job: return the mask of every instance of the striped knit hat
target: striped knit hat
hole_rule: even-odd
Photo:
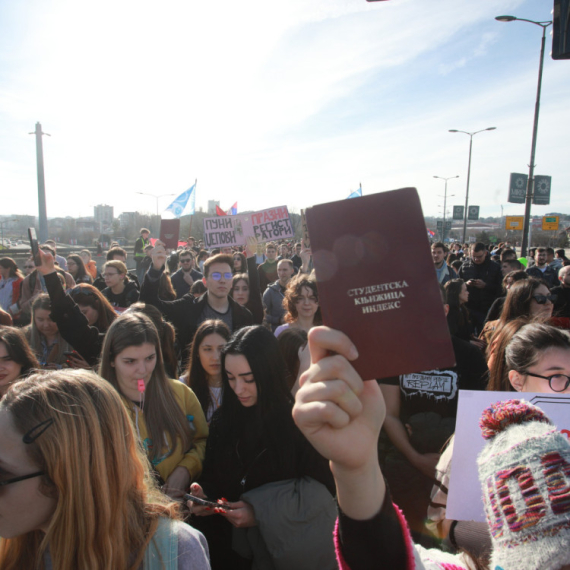
[[[559,570],[564,564],[570,564],[570,444],[566,436],[557,431],[541,409],[523,400],[511,400],[494,404],[483,413],[480,423],[483,436],[488,442],[478,458],[479,476],[482,487],[486,515],[493,543],[493,550],[490,568],[494,570]]]

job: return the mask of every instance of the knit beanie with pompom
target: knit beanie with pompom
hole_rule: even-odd
[[[488,442],[478,458],[479,476],[481,482],[486,515],[493,543],[493,550],[490,568],[494,570],[558,570],[566,564],[570,564],[570,444],[567,438],[554,427],[541,409],[523,400],[511,400],[494,404],[484,412],[480,421],[483,436]]]

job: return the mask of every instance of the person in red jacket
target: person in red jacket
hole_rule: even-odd
[[[24,277],[13,258],[5,257],[0,260],[0,308],[11,315],[14,319],[19,313],[18,301],[20,296],[20,290]]]

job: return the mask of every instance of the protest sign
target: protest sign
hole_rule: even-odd
[[[254,236],[260,242],[266,242],[294,237],[294,233],[286,206],[281,206],[247,214],[240,214],[233,216],[223,216],[204,219],[204,242],[207,248],[220,247],[229,247],[241,245],[245,245],[247,237]]]
[[[478,476],[477,457],[485,445],[479,426],[479,421],[484,410],[494,403],[514,399],[523,399],[541,408],[557,428],[568,437],[570,433],[570,395],[550,393],[525,393],[482,391],[470,391],[460,390],[459,395],[456,430],[454,443],[446,518],[452,520],[461,520],[486,522],[480,484]]]
[[[302,232],[302,236],[304,247],[309,249],[311,248],[311,244],[308,229],[307,223],[306,221],[305,210],[301,209]]]

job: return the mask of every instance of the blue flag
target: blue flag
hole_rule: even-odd
[[[355,191],[351,192],[347,199],[355,198],[357,197],[361,197],[362,195],[362,188],[360,188]]]
[[[183,215],[193,215],[195,212],[195,189],[196,184],[175,198],[175,200],[163,211],[175,218],[179,218]]]

